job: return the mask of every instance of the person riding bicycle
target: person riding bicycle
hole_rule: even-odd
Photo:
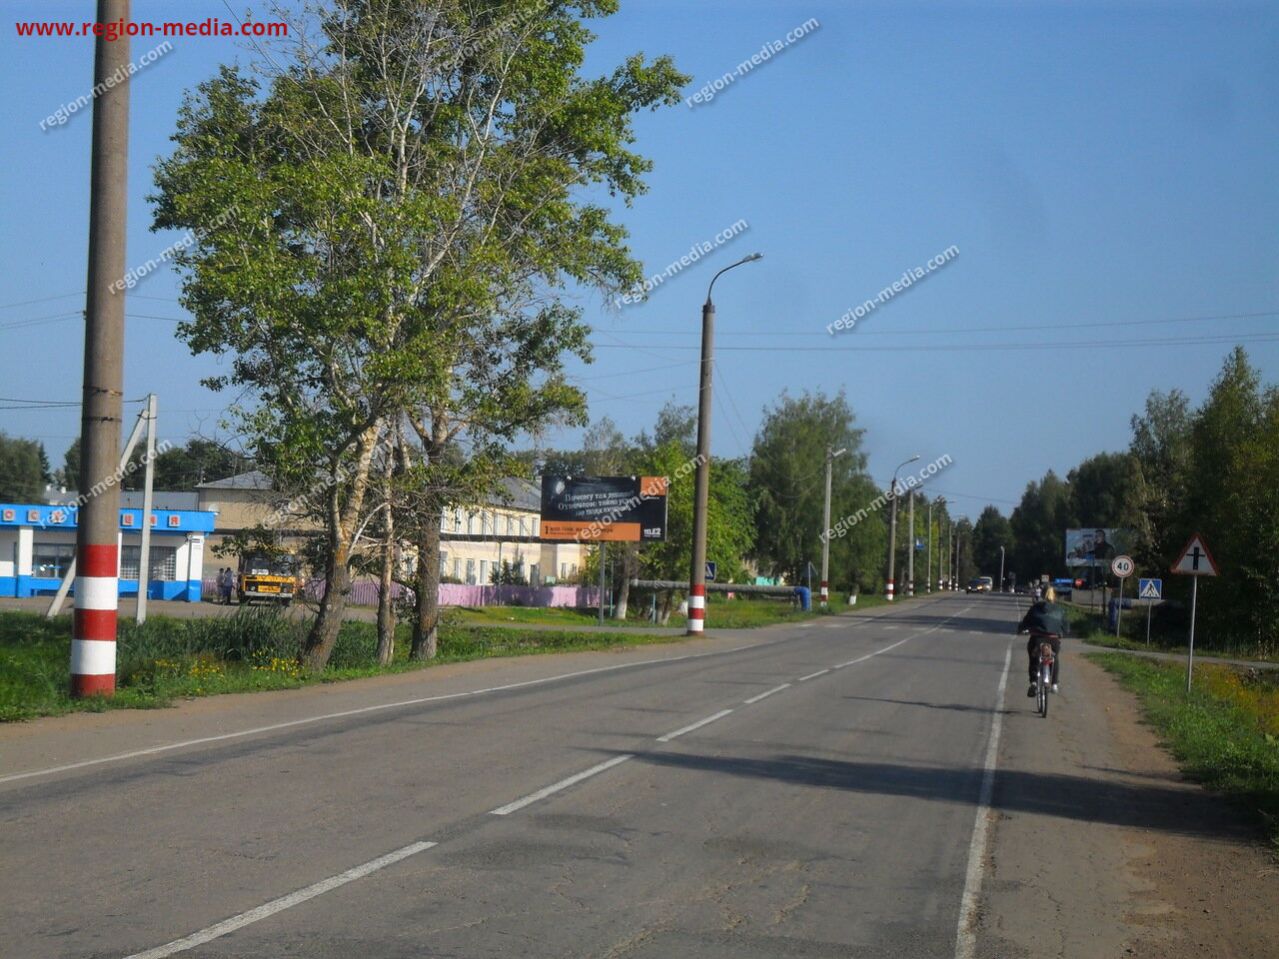
[[[1027,696],[1035,697],[1037,683],[1039,646],[1042,641],[1049,641],[1054,653],[1054,660],[1052,672],[1052,689],[1054,693],[1059,691],[1059,678],[1061,637],[1067,635],[1067,622],[1064,610],[1055,603],[1055,590],[1050,586],[1044,590],[1044,598],[1034,603],[1029,609],[1019,624],[1017,633],[1030,632],[1030,638],[1027,645],[1030,685]]]

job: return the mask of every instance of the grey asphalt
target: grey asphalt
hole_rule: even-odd
[[[174,955],[197,957],[605,957],[954,956],[987,749],[996,716],[1005,728],[993,803],[1002,816],[1028,817],[1029,840],[1008,832],[1002,868],[1028,863],[1028,879],[984,891],[976,955],[1089,955],[1022,950],[1061,917],[1042,917],[1027,930],[986,929],[989,917],[1033,894],[1039,851],[1032,826],[1044,816],[1063,828],[1088,818],[1091,792],[1075,760],[1036,747],[1067,729],[1033,716],[1024,697],[1024,643],[1011,635],[1017,609],[1011,597],[949,597],[916,601],[876,614],[716,635],[694,644],[474,663],[331,687],[197,701],[175,710],[63,717],[0,730],[0,814],[6,887],[0,903],[5,955],[33,958],[138,956],[299,891],[311,897]],[[1080,897],[1103,891],[1087,874],[1087,856],[1105,854],[1081,840],[1059,863]],[[331,889],[313,886],[394,852],[404,858]],[[1117,937],[1120,919],[1098,904],[1088,946]],[[500,816],[493,812],[610,761],[613,766]],[[1011,654],[1006,703],[995,710]],[[1071,672],[1059,705],[1069,716]]]

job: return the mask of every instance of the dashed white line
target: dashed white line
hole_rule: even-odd
[[[505,816],[551,795],[634,758],[633,754],[623,754],[603,762],[519,799],[490,811],[491,815]]]
[[[131,955],[125,959],[161,959],[194,948],[347,884],[437,845],[433,842],[415,842],[363,864],[274,900],[170,943]]]
[[[732,713],[734,710],[730,708],[722,710],[710,716],[704,718],[696,722],[660,737],[656,741],[664,743],[669,742],[685,734],[698,729],[716,721]]]
[[[966,874],[957,928],[956,959],[973,959],[976,947],[976,916],[983,877],[983,867],[995,770],[997,763],[1004,702],[1012,650],[1010,645],[1006,651],[1002,676],[998,690],[984,764],[974,828],[970,844]]]
[[[785,683],[745,700],[743,704],[754,704],[768,697],[791,687],[791,683]]]
[[[825,668],[799,678],[797,682],[804,682],[826,674],[830,672],[831,668]]]
[[[846,662],[834,665],[832,668],[839,669],[858,664],[894,649],[917,637],[911,636],[883,648]]]

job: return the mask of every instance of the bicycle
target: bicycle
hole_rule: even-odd
[[[1052,684],[1052,676],[1055,659],[1055,654],[1052,644],[1044,634],[1038,634],[1042,637],[1038,649],[1038,658],[1039,672],[1036,687],[1036,700],[1037,710],[1043,718],[1047,717]]]

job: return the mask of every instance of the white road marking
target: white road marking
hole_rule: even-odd
[[[895,631],[898,627],[894,625],[886,625],[882,628],[887,631]]]
[[[830,672],[830,668],[825,668],[799,678],[797,682],[804,682],[821,676]]]
[[[997,763],[1004,703],[1012,651],[1011,644],[1006,651],[1003,672],[998,690],[990,734],[988,740],[974,828],[970,844],[966,874],[957,928],[956,959],[974,959],[976,947],[976,917],[983,877],[983,869],[995,770]]]
[[[892,650],[919,636],[925,635],[921,633],[916,636],[911,636],[883,648],[846,662],[834,665],[832,668],[839,669],[858,664],[865,661]]]
[[[743,704],[754,704],[770,696],[791,687],[791,683],[785,683],[745,700]]]
[[[453,693],[402,700],[312,716],[228,733],[190,739],[37,770],[0,776],[0,784],[153,755],[179,749],[242,738],[310,724],[391,709],[444,701],[538,685],[599,673],[650,665],[683,661],[779,644],[786,640],[775,640],[767,643],[746,644],[728,649],[673,657],[664,657],[575,671],[523,682]]]
[[[734,710],[730,708],[722,710],[710,716],[677,730],[659,737],[656,741],[665,743],[716,721],[732,713]]]
[[[435,846],[435,842],[415,842],[385,855],[218,923],[185,937],[155,948],[131,955],[125,959],[161,959],[194,948],[340,887]]]
[[[634,758],[633,754],[624,754],[606,761],[505,805],[489,811],[493,815],[505,816],[551,795]]]

